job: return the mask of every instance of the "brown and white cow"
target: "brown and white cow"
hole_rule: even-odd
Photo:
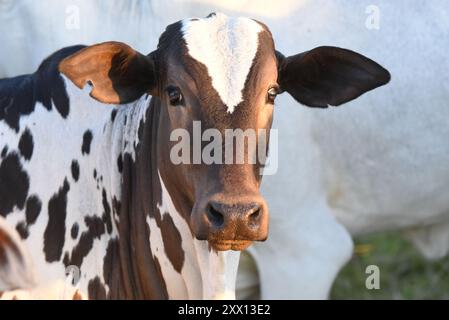
[[[200,121],[203,131],[212,128],[222,132],[228,129],[270,130],[276,94],[287,91],[298,101],[311,107],[337,106],[389,81],[389,73],[376,63],[354,52],[334,47],[321,47],[295,56],[285,57],[276,51],[270,31],[262,23],[246,18],[231,18],[221,14],[212,14],[202,19],[186,19],[168,26],[160,38],[157,49],[146,56],[121,43],[109,42],[87,47],[79,46],[62,49],[46,59],[35,74],[0,80],[0,215],[15,227],[30,249],[42,284],[63,280],[68,266],[80,268],[79,291],[94,299],[111,298],[233,298],[239,252],[253,242],[266,239],[268,232],[268,208],[259,194],[261,162],[237,164],[173,163],[170,154],[177,141],[172,141],[170,133],[180,128],[192,134],[194,121]],[[256,152],[247,148],[245,152]]]

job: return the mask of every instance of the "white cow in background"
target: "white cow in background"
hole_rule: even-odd
[[[276,43],[281,52],[292,53],[293,47],[301,50],[318,45],[329,44],[349,48],[370,56],[390,71],[393,79],[388,85],[340,108],[329,110],[317,110],[298,107],[289,97],[281,97],[273,126],[279,128],[279,169],[277,175],[264,178],[265,195],[271,209],[270,236],[267,242],[254,247],[261,276],[262,294],[266,297],[300,297],[321,298],[327,295],[339,266],[352,254],[352,243],[348,234],[357,235],[386,230],[401,230],[409,236],[427,258],[438,258],[448,253],[449,244],[449,147],[449,82],[447,53],[449,49],[449,43],[441,39],[449,39],[449,3],[445,1],[432,1],[432,7],[425,1],[311,1],[280,23],[269,24],[273,33],[281,39]],[[379,15],[378,30],[376,24],[376,9]],[[334,222],[331,217],[336,217],[339,223]]]
[[[157,45],[159,36],[168,24],[189,17],[203,17],[214,11],[220,10],[230,13],[263,17],[280,16],[287,14],[290,10],[300,6],[302,0],[282,0],[275,3],[270,0],[243,1],[237,0],[172,0],[168,1],[156,0],[47,0],[40,1],[25,0],[0,0],[0,20],[3,24],[0,39],[4,42],[0,51],[0,77],[11,76],[35,71],[43,59],[53,52],[61,48],[75,44],[82,44],[89,45],[110,40],[126,42],[132,47],[141,52],[151,52]],[[223,10],[222,4],[234,10]]]
[[[100,1],[64,0],[60,1],[0,0],[0,22],[7,32],[0,33],[0,77],[33,71],[41,59],[60,47],[77,43],[89,44],[113,39],[126,42],[142,52],[150,52],[163,28],[168,23],[188,16],[204,16],[213,11],[223,11],[232,15],[244,15],[262,19],[269,26],[277,40],[277,48],[286,55],[323,45],[333,45],[351,49],[370,57],[388,69],[392,75],[391,83],[344,106],[327,110],[307,109],[286,96],[279,97],[273,127],[279,129],[279,168],[276,175],[264,177],[263,189],[271,210],[270,235],[266,242],[255,245],[249,250],[257,265],[259,278],[249,256],[243,256],[242,273],[238,284],[248,296],[260,280],[262,298],[326,298],[337,273],[353,253],[351,235],[387,230],[403,230],[428,258],[444,257],[449,248],[449,147],[449,81],[447,53],[449,49],[449,3],[444,0],[434,0],[431,5],[425,0],[378,0],[346,1],[342,0],[212,1],[206,0],[170,1]]]

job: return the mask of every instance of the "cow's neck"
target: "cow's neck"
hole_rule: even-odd
[[[88,147],[83,147],[83,156],[79,159],[80,177],[85,177],[86,182],[80,178],[80,183],[75,183],[70,186],[74,194],[79,193],[83,195],[81,198],[84,203],[76,206],[77,210],[71,210],[68,214],[68,221],[78,221],[82,229],[86,219],[97,222],[87,226],[87,230],[82,232],[75,248],[68,250],[69,254],[63,260],[64,266],[75,265],[81,268],[81,274],[87,274],[86,279],[81,279],[81,288],[91,299],[112,298],[133,298],[128,293],[127,287],[133,285],[134,278],[130,276],[126,278],[122,275],[127,266],[126,258],[120,259],[125,255],[120,253],[123,249],[122,243],[126,236],[131,237],[144,234],[138,229],[145,224],[139,224],[132,220],[133,224],[127,234],[124,231],[129,220],[124,213],[121,217],[127,199],[122,196],[124,186],[122,182],[126,176],[124,163],[131,159],[135,159],[137,145],[139,141],[139,123],[145,119],[145,113],[151,97],[143,97],[131,104],[116,107],[102,104],[89,97],[89,87],[81,92],[71,81],[64,77],[67,92],[71,102],[70,115],[63,125],[84,128],[79,130],[82,133],[89,131],[91,135],[88,151],[84,151]],[[90,239],[92,236],[92,244],[94,248],[85,253],[81,244],[85,245],[82,239]],[[128,253],[132,252],[131,242],[128,241]],[[99,218],[106,221],[105,227],[101,226]],[[92,260],[96,263],[95,268],[91,268]],[[111,218],[104,219],[106,211]]]
[[[119,235],[116,258],[120,261],[121,276],[119,280],[114,279],[118,273],[110,272],[111,279],[105,279],[110,288],[110,297],[139,298],[233,298],[239,253],[235,252],[217,253],[211,250],[207,242],[194,239],[185,217],[189,217],[191,209],[176,184],[168,182],[170,174],[166,168],[158,166],[158,133],[162,125],[160,115],[161,106],[158,98],[153,98],[149,107],[139,123],[139,127],[134,136],[136,140],[127,142],[136,148],[132,150],[126,148],[123,153],[123,166],[121,206],[118,229]],[[117,264],[112,262],[109,267],[113,270]],[[135,129],[136,125],[127,124]]]
[[[117,115],[119,119],[133,114],[138,116],[127,119],[127,123],[119,122],[122,127],[116,129],[124,135],[120,138],[121,156],[123,164],[121,184],[121,202],[118,220],[118,241],[116,249],[115,260],[105,267],[112,269],[120,267],[120,272],[110,272],[110,279],[105,279],[110,288],[110,298],[144,299],[152,298],[157,299],[163,299],[168,297],[163,280],[159,275],[161,271],[161,266],[153,257],[149,241],[149,231],[145,219],[146,214],[153,210],[155,201],[153,192],[155,167],[152,157],[154,147],[148,134],[153,134],[148,131],[154,118],[155,109],[151,108],[146,105],[132,104],[127,108],[120,108]]]

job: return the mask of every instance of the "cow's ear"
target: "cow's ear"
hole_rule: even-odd
[[[319,47],[312,50],[293,56],[285,57],[280,53],[276,51],[279,73],[278,78],[278,82],[282,91],[286,91],[292,95],[297,101],[307,106],[325,108],[329,106],[337,106],[354,99],[368,91],[388,83],[390,79],[390,75],[388,71],[375,62],[359,54],[352,51],[335,47]]]
[[[87,47],[61,61],[59,65],[59,71],[69,78],[78,88],[83,88],[87,83],[92,86],[91,96],[100,102],[112,104],[121,104],[134,101],[145,93],[154,93],[156,85],[156,74],[154,62],[151,55],[146,56],[136,51],[127,45],[119,42],[106,42],[99,44]]]

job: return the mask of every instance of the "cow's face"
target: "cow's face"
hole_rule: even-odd
[[[192,208],[189,219],[192,230],[199,240],[208,240],[215,249],[243,249],[255,240],[263,240],[267,237],[268,225],[268,211],[266,203],[259,193],[261,160],[257,155],[257,147],[262,145],[258,140],[259,135],[268,132],[271,127],[274,99],[278,91],[277,76],[277,62],[271,34],[259,23],[249,19],[230,19],[222,15],[212,15],[205,19],[184,21],[170,26],[160,40],[158,56],[160,75],[160,98],[164,107],[160,112],[163,125],[160,129],[161,153],[160,167],[171,173],[169,178],[180,186]],[[172,150],[184,142],[176,133],[181,128],[189,137],[188,146],[179,152],[190,151],[185,162],[174,165]],[[238,145],[238,138],[230,140],[230,132],[237,134],[245,132],[248,145]],[[218,148],[208,151],[212,139],[221,141]],[[212,129],[220,138],[208,136]],[[235,156],[226,158],[226,152]],[[212,164],[207,158],[212,155],[213,160]]]
[[[201,240],[208,240],[212,247],[218,250],[240,250],[245,248],[253,241],[266,239],[268,229],[268,212],[266,203],[260,195],[260,159],[254,154],[262,154],[256,150],[263,130],[269,130],[271,126],[274,100],[277,93],[287,91],[299,102],[312,107],[336,106],[353,99],[365,92],[388,82],[389,73],[376,63],[354,52],[332,47],[322,47],[287,58],[275,50],[271,34],[263,24],[247,18],[229,18],[221,14],[212,14],[205,18],[185,20],[169,26],[161,37],[157,50],[146,57],[123,44],[111,42],[89,47],[66,59],[60,64],[60,70],[81,88],[89,81],[93,87],[91,94],[95,99],[107,103],[123,103],[135,100],[145,93],[150,93],[158,99],[160,108],[157,132],[158,154],[158,168],[165,181],[170,185],[170,192],[175,193],[189,209],[186,218],[194,235]],[[255,134],[256,144],[246,143],[241,151],[226,139],[226,129],[250,130]],[[207,129],[215,129],[221,136],[224,147],[220,157],[213,157],[212,163],[204,159],[207,141],[217,138],[206,134]],[[182,152],[188,152],[183,161],[173,159],[173,150],[181,141],[185,147]],[[239,163],[236,155],[243,152],[245,161]],[[231,161],[226,160],[227,147],[231,149]],[[187,143],[179,133],[180,128],[187,134]]]

